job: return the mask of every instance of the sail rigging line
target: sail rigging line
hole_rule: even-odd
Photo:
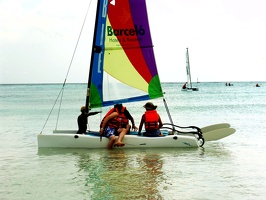
[[[82,32],[85,25],[85,24],[87,17],[91,4],[92,0],[90,2],[87,10],[86,13],[81,29],[76,43],[73,54],[72,55],[72,56],[68,69],[65,80],[66,80],[70,71],[71,65],[72,67],[72,62],[73,62],[76,51],[79,43]]]
[[[90,2],[87,10],[85,16],[77,41],[71,58],[69,66],[65,77],[64,82],[60,91],[55,101],[53,106],[52,107],[48,116],[40,133],[41,135],[49,119],[60,96],[61,94],[61,98],[58,112],[56,126],[55,130],[56,129],[57,129],[58,122],[60,114],[61,107],[63,96],[64,87],[65,87],[68,75],[70,71],[74,58],[76,52],[80,39],[83,29],[85,25],[86,20],[88,15],[89,10],[91,6],[92,0]]]
[[[59,97],[64,89],[64,86],[63,86],[60,91],[52,107],[52,109],[51,109],[49,114],[47,118],[41,131],[40,134],[42,134],[42,132],[44,129],[51,115],[52,111],[53,111],[56,104],[59,98]],[[65,81],[64,84],[65,86]]]
[[[173,124],[173,122],[169,109],[165,99],[164,97],[163,100],[166,110],[167,114],[171,124]],[[173,131],[175,131],[175,126],[172,126]]]
[[[59,119],[61,107],[63,98],[64,88],[63,86],[62,88],[61,97],[59,105],[59,109],[56,122],[55,130],[57,130],[57,127]]]

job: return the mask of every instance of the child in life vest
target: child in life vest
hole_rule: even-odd
[[[129,119],[131,121],[132,125],[132,129],[137,130],[137,128],[135,125],[133,117],[130,114],[125,107],[121,104],[116,104],[105,116],[102,121],[100,127],[100,135],[109,138],[109,144],[108,142],[107,148],[112,148],[113,145],[116,146],[120,147],[125,145],[126,144],[122,142],[122,140],[127,132],[129,132],[131,126],[128,123]],[[118,134],[118,138],[116,142],[116,137]]]
[[[141,132],[143,124],[145,125],[145,131],[146,131],[143,135],[145,136],[152,137],[165,136],[161,133],[160,129],[163,125],[159,114],[158,114],[156,110],[157,106],[150,102],[148,102],[143,106],[146,110],[146,111],[142,116],[141,121],[139,127],[138,135],[141,135]]]

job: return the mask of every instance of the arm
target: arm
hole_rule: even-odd
[[[142,115],[141,121],[139,126],[138,135],[141,135],[142,126],[143,126],[145,119],[144,120],[145,116],[146,115]]]
[[[101,113],[101,111],[96,111],[98,112],[90,112],[89,111],[88,116],[95,115],[99,113]]]
[[[160,115],[158,120],[159,124],[159,130],[163,125],[163,124],[161,120]]]
[[[117,112],[113,112],[113,113],[106,117],[103,122],[102,124],[102,128],[101,126],[99,133],[100,131],[100,134],[102,134],[104,129],[106,126],[109,120],[114,118],[118,116],[118,113]]]
[[[130,120],[132,124],[132,129],[135,131],[139,130],[138,129],[135,125],[134,119],[133,118]]]
[[[125,110],[125,116],[131,121],[132,125],[132,129],[135,131],[139,130],[138,129],[135,125],[134,119],[131,115],[128,110]]]

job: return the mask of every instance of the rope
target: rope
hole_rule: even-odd
[[[167,112],[168,116],[169,119],[171,124],[173,124],[173,122],[172,118],[170,114],[170,112],[168,108],[168,106],[165,99],[163,97],[163,101]],[[175,130],[175,128],[173,125],[173,130]]]
[[[71,59],[68,70],[66,75],[66,79],[67,78],[70,71],[71,66],[73,61],[76,50],[79,43],[80,38],[84,27],[85,23],[88,13],[89,9],[91,5],[92,0],[91,0],[87,10],[86,13],[82,26],[80,31],[76,45]]]
[[[72,63],[74,59],[75,54],[79,43],[82,32],[85,24],[88,13],[91,6],[92,0],[91,0],[89,4],[88,9],[87,9],[85,17],[78,37],[74,50],[66,75],[64,82],[60,91],[56,99],[48,116],[40,133],[41,135],[51,115],[52,111],[53,111],[56,104],[59,98],[60,94],[62,94],[61,97],[58,113],[57,117],[56,128],[54,129],[57,129],[58,122],[60,114],[61,107],[63,96],[63,92],[67,79],[69,73],[72,65]]]
[[[200,128],[195,126],[191,126],[185,127],[178,126],[170,123],[164,123],[162,127],[160,128],[163,129],[168,129],[172,130],[175,135],[178,134],[193,134],[198,136],[198,138],[197,139],[202,141],[202,144],[201,142],[200,147],[202,147],[204,145],[205,141],[202,133]],[[183,131],[177,130],[174,128],[185,129],[196,129],[196,131],[189,130]],[[172,127],[167,127],[167,126],[171,126]]]
[[[64,88],[65,87],[62,87],[53,105],[51,110],[50,111],[50,112],[47,118],[41,131],[40,134],[42,134],[42,132],[44,129],[48,121],[55,106],[58,100],[60,95],[62,92]]]
[[[63,96],[64,91],[64,87],[62,87],[62,92],[60,93],[62,93],[60,101],[58,114],[57,117],[55,130],[57,130],[57,127],[59,119],[61,108]]]

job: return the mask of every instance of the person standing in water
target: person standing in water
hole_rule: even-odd
[[[86,108],[85,106],[82,106],[80,110],[81,112],[82,113],[78,116],[77,121],[78,125],[78,129],[77,134],[85,134],[87,130],[88,116],[94,115],[99,113],[101,112],[96,111],[98,112],[91,112],[87,113],[85,112]]]

